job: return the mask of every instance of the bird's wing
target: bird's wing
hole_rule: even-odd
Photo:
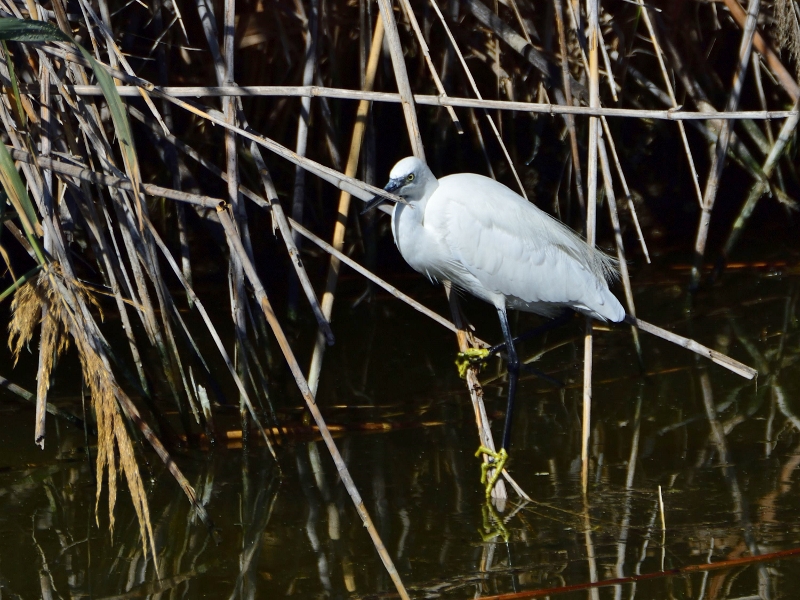
[[[576,234],[501,184],[479,175],[462,174],[441,179],[439,188],[426,207],[425,228],[431,227],[446,243],[454,259],[488,292],[514,298],[533,305],[542,303],[571,306],[602,318],[621,320],[617,309],[618,303],[608,290],[605,277],[609,264],[602,254],[593,250]],[[463,287],[470,289],[470,282],[464,282]],[[610,302],[617,306],[606,306]]]

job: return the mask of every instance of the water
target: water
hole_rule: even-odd
[[[478,442],[468,394],[453,365],[455,346],[453,335],[381,293],[372,304],[349,306],[364,288],[361,279],[346,277],[335,313],[336,346],[328,350],[319,401],[328,422],[338,425],[336,440],[395,564],[414,597],[472,598],[579,584],[777,552],[800,546],[800,504],[796,471],[800,463],[800,406],[798,400],[797,268],[774,262],[732,271],[715,287],[699,296],[691,321],[682,310],[687,270],[666,264],[638,269],[633,278],[639,316],[726,352],[763,370],[756,385],[643,333],[647,377],[641,377],[626,327],[598,332],[595,347],[590,486],[585,501],[580,489],[581,320],[521,347],[522,357],[542,353],[536,367],[565,383],[563,390],[526,375],[522,379],[509,469],[533,500],[522,504],[514,494],[502,516],[486,509],[475,452]],[[32,444],[33,412],[3,392],[0,438],[0,590],[3,598],[55,597],[130,598],[161,595],[191,598],[260,597],[334,598],[392,597],[394,590],[322,444],[310,434],[293,435],[278,448],[282,478],[266,449],[253,438],[244,451],[236,440],[209,450],[189,446],[172,448],[173,456],[208,508],[220,543],[193,516],[189,504],[165,468],[150,451],[140,454],[159,553],[159,575],[142,553],[138,526],[124,487],[119,496],[113,540],[108,536],[105,494],[95,523],[95,485],[82,431],[49,419],[47,448],[41,452]],[[793,598],[800,583],[797,555],[777,561],[743,564],[549,596],[569,598]],[[482,373],[488,410],[498,435],[505,401],[501,367],[493,360]],[[496,342],[499,333],[493,309],[471,299],[464,306],[482,338]],[[442,291],[415,278],[397,280],[399,287],[446,315]],[[52,399],[80,414],[81,407],[69,361]],[[290,376],[275,399],[286,421],[301,427],[299,404]],[[3,366],[1,375],[32,388],[25,364],[13,371]],[[236,411],[230,408],[219,421],[236,428]],[[538,323],[536,317],[520,316],[515,329]],[[509,538],[503,542],[498,516]]]

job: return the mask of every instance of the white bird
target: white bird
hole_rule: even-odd
[[[616,276],[615,260],[589,245],[580,236],[501,183],[477,174],[461,173],[437,179],[425,163],[413,156],[399,161],[391,170],[389,182],[384,189],[403,198],[408,204],[395,204],[392,216],[393,237],[402,256],[410,266],[434,282],[449,281],[452,285],[494,305],[498,313],[508,356],[508,402],[501,450],[493,455],[495,474],[487,484],[487,497],[507,458],[514,400],[519,364],[507,318],[507,309],[517,309],[551,318],[567,308],[602,321],[621,322],[625,317],[625,309],[609,290],[607,281]],[[368,203],[365,212],[387,200],[377,195]]]

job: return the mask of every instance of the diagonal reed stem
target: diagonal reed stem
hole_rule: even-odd
[[[425,162],[425,153],[420,133],[414,100],[409,81],[404,56],[392,7],[391,0],[378,0],[379,9],[383,20],[386,40],[388,44],[396,81],[400,97],[413,155]]]
[[[633,295],[624,248],[616,200],[614,192],[608,158],[604,138],[599,134],[598,139],[598,147],[605,192],[616,245],[620,276],[623,286],[628,314],[635,316],[635,308]],[[631,331],[640,366],[644,367],[641,345],[636,327],[631,327]]]

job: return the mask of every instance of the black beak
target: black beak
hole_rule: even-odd
[[[366,205],[360,214],[363,215],[383,204],[389,201],[388,199],[381,195],[375,195]],[[391,194],[401,187],[404,180],[400,179],[394,179],[389,181],[383,189]]]

